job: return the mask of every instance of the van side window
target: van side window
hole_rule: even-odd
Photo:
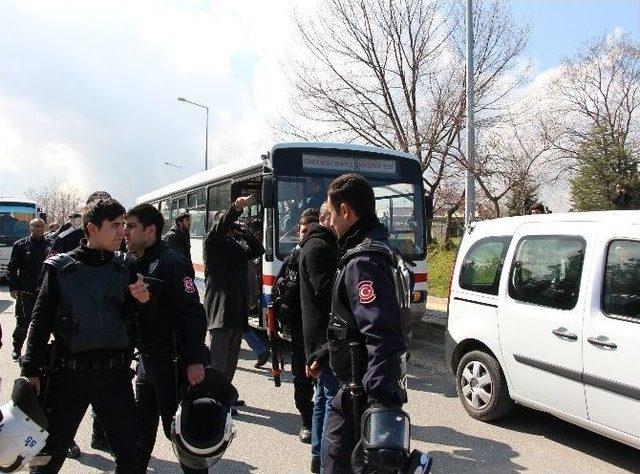
[[[461,288],[477,292],[494,295],[498,295],[498,289],[504,258],[512,238],[506,236],[483,238],[474,244],[473,244],[465,256],[461,268],[459,282]]]
[[[602,307],[604,312],[609,315],[623,316],[640,321],[640,242],[628,240],[615,240],[610,243],[608,248],[604,282]]]
[[[522,239],[519,243],[511,269],[509,281],[509,295],[516,300],[532,304],[567,310],[574,308],[578,300],[586,243],[581,237],[554,236],[529,236]]]

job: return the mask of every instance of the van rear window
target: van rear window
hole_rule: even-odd
[[[565,310],[574,309],[578,299],[586,244],[582,238],[570,236],[529,236],[523,238],[518,245],[511,270],[509,282],[509,294],[513,299],[528,303]]]
[[[508,236],[496,236],[482,239],[473,244],[465,256],[461,268],[459,282],[460,287],[467,290],[494,295],[498,295],[498,289],[504,258],[512,238]]]
[[[603,300],[602,304],[604,312],[609,315],[631,318],[640,322],[640,242],[628,240],[616,240],[611,242],[608,249],[604,283]]]

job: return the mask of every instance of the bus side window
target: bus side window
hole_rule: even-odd
[[[207,231],[211,229],[217,212],[221,210],[225,209],[229,206],[231,197],[231,181],[215,184],[208,188],[207,205],[208,214],[206,227]]]
[[[200,189],[189,194],[187,200],[188,209],[191,216],[191,222],[190,235],[193,237],[202,237],[205,232],[205,189]]]

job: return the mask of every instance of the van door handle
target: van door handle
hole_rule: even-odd
[[[577,340],[578,336],[576,334],[569,332],[566,328],[562,327],[552,330],[553,334],[561,338],[564,338],[570,340]]]
[[[587,338],[588,342],[594,345],[606,347],[612,349],[616,349],[617,345],[614,343],[607,340],[601,340],[606,336],[599,336],[598,338],[590,337]]]

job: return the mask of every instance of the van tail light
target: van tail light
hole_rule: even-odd
[[[451,298],[451,294],[453,282],[453,280],[456,264],[456,263],[455,259],[451,270],[448,288],[447,312],[447,316],[448,315]]]

